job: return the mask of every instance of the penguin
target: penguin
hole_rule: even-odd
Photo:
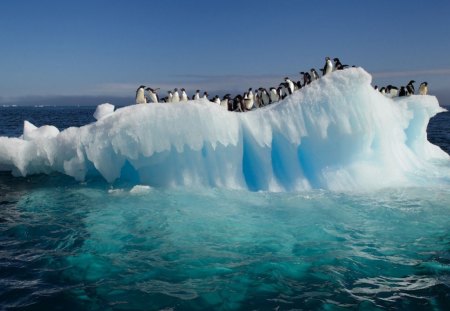
[[[178,91],[177,87],[176,89],[175,87],[173,94],[172,102],[176,103],[180,101],[180,97]]]
[[[168,97],[167,101],[168,103],[172,103],[173,97],[172,91],[168,91],[168,96],[166,97]]]
[[[220,102],[220,106],[225,109],[228,110],[229,110],[229,104],[230,98],[230,94],[226,94],[226,96],[225,94]]]
[[[310,71],[311,81],[318,80],[319,78],[319,76],[314,68],[313,67]]]
[[[210,100],[208,98],[209,94],[205,91],[202,98],[205,99]]]
[[[374,88],[374,90],[378,91],[379,90],[377,85],[375,85]]]
[[[244,111],[243,106],[243,99],[241,95],[237,95],[233,98],[232,103],[232,111],[238,112],[242,112]]]
[[[413,84],[414,83],[416,82],[413,80],[412,80],[407,84],[406,88],[408,95],[414,95],[415,91],[415,88]]]
[[[391,95],[391,97],[394,97],[398,95],[398,88],[394,86],[390,85],[389,84],[386,88],[387,92],[387,94]]]
[[[150,100],[154,103],[158,103],[159,101],[159,97],[157,93],[157,90],[159,90],[159,88],[153,89],[149,87],[148,87],[144,90],[148,91],[149,96]]]
[[[305,86],[309,84],[310,84],[312,79],[310,74],[307,72],[300,72],[300,73],[303,77],[303,86]]]
[[[294,83],[287,77],[285,77],[285,83],[287,84],[286,87],[288,89],[289,95],[292,94],[293,94],[295,87],[294,88]]]
[[[428,91],[428,83],[426,82],[422,82],[419,87],[419,94],[422,95],[427,95]]]
[[[182,88],[181,91],[182,91],[180,101],[188,101],[188,97],[186,92],[184,88]]]
[[[273,103],[279,101],[279,95],[276,88],[272,87],[270,89],[270,97],[271,103]]]
[[[254,106],[254,99],[249,97],[249,94],[246,92],[244,95],[243,102],[244,106],[244,110],[248,111],[252,109]]]
[[[163,103],[167,103],[168,101],[168,97],[167,96],[161,99],[162,104]]]
[[[196,100],[200,99],[200,90],[196,90],[196,93],[192,96],[192,100]]]
[[[218,95],[216,95],[213,99],[213,101],[212,102],[216,104],[220,105],[221,101]]]
[[[382,94],[386,94],[386,89],[387,88],[383,87],[380,89],[380,93]]]
[[[145,96],[145,87],[146,86],[142,85],[141,86],[140,85],[136,91],[136,95],[135,100],[136,104],[143,104],[147,103]]]
[[[325,59],[326,61],[324,67],[322,71],[323,71],[323,76],[332,72],[333,70],[333,65],[331,61],[330,57],[326,57]]]
[[[270,104],[271,102],[270,96],[266,89],[264,88],[260,88],[260,94],[261,106],[265,106]]]
[[[302,84],[300,80],[299,79],[296,83],[296,89],[298,90],[302,88]]]
[[[339,59],[340,58],[335,58],[333,59],[334,63],[334,66],[336,70],[342,70],[346,68],[347,67],[349,67],[349,65],[342,65],[342,64]]]
[[[407,89],[403,86],[401,86],[398,96],[400,97],[407,96],[408,94]]]
[[[260,93],[259,89],[257,90],[255,90],[254,97],[254,103],[255,107],[259,108],[260,106],[261,108],[261,102]]]

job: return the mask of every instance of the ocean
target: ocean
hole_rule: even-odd
[[[60,174],[30,176],[23,178],[12,177],[9,173],[0,173],[0,309],[7,310],[345,310],[450,310],[450,189],[442,187],[399,188],[353,193],[314,190],[302,192],[274,193],[223,189],[153,188],[120,182],[110,185],[100,177],[89,177],[84,183]],[[22,133],[24,119],[38,126],[47,124],[56,125],[60,130],[93,122],[94,107],[0,107],[0,136],[19,137]],[[450,112],[443,112],[431,119],[427,132],[430,141],[450,154]]]

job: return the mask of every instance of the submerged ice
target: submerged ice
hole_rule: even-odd
[[[110,183],[119,180],[129,180],[135,183],[153,186],[205,186],[274,191],[304,190],[314,188],[337,190],[374,189],[393,186],[416,186],[447,183],[450,177],[450,157],[438,147],[428,142],[426,130],[429,119],[443,110],[434,96],[412,96],[394,99],[388,98],[373,89],[370,75],[361,68],[352,68],[327,75],[276,104],[246,113],[229,112],[203,99],[174,104],[133,105],[115,110],[113,105],[104,105],[97,108],[96,122],[78,128],[74,127],[61,131],[52,126],[37,127],[25,121],[23,137],[18,138],[0,137],[0,170],[9,171],[18,176],[42,173],[61,172],[82,181],[90,174],[100,174]]]

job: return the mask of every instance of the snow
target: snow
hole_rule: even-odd
[[[52,126],[36,127],[25,121],[23,138],[0,137],[0,170],[11,171],[16,177],[39,173],[61,172],[82,181],[90,174],[100,174],[110,183],[120,180],[131,181],[136,185],[163,186],[199,186],[270,191],[297,191],[319,188],[339,191],[376,189],[393,186],[427,186],[449,181],[449,156],[438,147],[428,142],[426,130],[430,118],[443,110],[435,97],[417,95],[401,98],[388,98],[372,88],[370,75],[361,68],[351,68],[326,75],[278,103],[246,113],[229,112],[204,99],[173,104],[134,105],[114,110],[114,105],[102,104],[96,110],[97,122],[80,127],[72,127],[60,132]]]
[[[107,103],[103,103],[105,104],[98,105],[95,112],[94,111],[94,115],[93,115],[96,120],[99,120],[109,115],[114,112],[115,106],[111,104]]]

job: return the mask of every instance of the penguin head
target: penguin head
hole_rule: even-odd
[[[425,86],[429,85],[428,84],[427,82],[422,82],[421,84]]]
[[[142,88],[143,89],[145,89],[145,86],[144,85],[140,85],[138,88],[138,90]]]
[[[179,90],[176,88],[175,87],[174,92],[177,92]]]
[[[196,93],[199,93],[200,91],[201,90],[196,90]]]
[[[339,58],[334,58],[333,61],[336,62],[340,62]]]
[[[184,92],[186,90],[183,88],[181,88],[181,91]]]
[[[415,81],[414,80],[410,80],[408,84],[408,85],[411,84],[415,83]]]
[[[331,58],[327,56],[325,59],[327,61],[331,60],[329,59]]]

